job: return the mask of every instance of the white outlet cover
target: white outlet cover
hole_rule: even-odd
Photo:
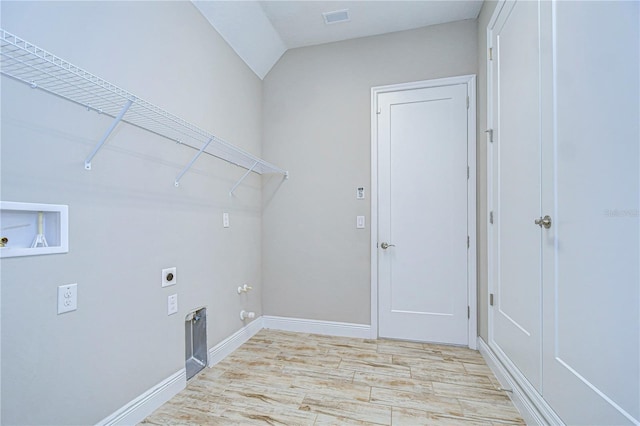
[[[225,228],[229,228],[230,224],[229,219],[229,213],[225,212],[223,214],[223,227]]]
[[[58,314],[64,313],[77,310],[77,283],[73,283],[75,284],[62,285],[58,287]]]
[[[178,297],[177,293],[172,295],[168,296],[167,303],[168,315],[172,315],[177,313],[178,311]]]
[[[171,286],[177,284],[177,267],[174,267],[170,268],[162,269],[162,278],[161,284],[162,282],[162,287],[166,287]]]

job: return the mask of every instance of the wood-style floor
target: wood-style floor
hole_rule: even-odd
[[[175,425],[179,424],[222,425],[369,425],[468,425],[525,424],[478,352],[464,348],[387,340],[367,340],[266,330],[262,330],[235,352],[211,369],[206,368],[189,382],[185,389],[143,421],[143,425]]]

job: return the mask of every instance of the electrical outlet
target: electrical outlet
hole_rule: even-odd
[[[230,213],[224,212],[223,215],[223,226],[224,228],[228,228],[230,227],[229,214]]]
[[[177,270],[176,266],[171,268],[167,268],[162,270],[162,280],[161,282],[163,287],[171,286],[177,284]]]
[[[168,315],[170,315],[174,314],[178,312],[178,297],[177,293],[172,295],[168,296],[168,305],[167,303],[168,309]]]
[[[58,286],[58,314],[64,313],[77,310],[77,283],[73,284],[65,285]]]

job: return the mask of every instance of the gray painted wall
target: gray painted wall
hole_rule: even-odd
[[[291,50],[284,55],[264,80],[263,103],[264,155],[274,162],[287,165],[292,178],[282,186],[274,179],[265,179],[263,198],[263,307],[265,314],[300,318],[370,324],[370,177],[371,171],[370,88],[376,86],[477,73],[477,21],[463,21],[409,31]],[[355,229],[356,215],[366,215],[367,230]],[[357,186],[366,186],[367,200],[355,200]]]
[[[84,171],[83,161],[112,120],[2,76],[2,200],[70,205],[70,250],[68,254],[2,259],[1,264],[2,302],[2,424],[93,424],[184,367],[184,316],[199,305],[208,307],[208,344],[210,348],[242,327],[238,314],[243,307],[261,313],[261,178],[251,176],[230,199],[227,192],[244,171],[212,157],[201,158],[183,179],[180,188],[173,187],[174,178],[195,152],[133,127],[121,124],[93,161],[93,171]],[[260,156],[262,83],[189,2],[2,2],[2,27]],[[78,311],[56,315],[57,285],[78,283]],[[160,288],[161,268],[178,267],[178,286]],[[179,293],[179,314],[167,317],[167,295]],[[235,289],[242,284],[251,283],[255,290],[240,298]],[[222,229],[222,211],[231,214],[231,229]]]
[[[474,20],[288,51],[262,84],[189,2],[1,2],[2,27],[260,156],[291,171],[292,179],[249,177],[231,199],[226,193],[244,171],[214,158],[201,158],[175,189],[172,181],[194,152],[128,125],[119,126],[87,172],[82,162],[112,120],[2,77],[1,200],[70,205],[70,250],[69,254],[5,259],[0,262],[2,293],[2,422],[8,424],[85,424],[96,423],[184,366],[184,316],[197,307],[208,306],[208,347],[213,346],[243,326],[237,315],[243,307],[264,314],[368,324],[370,320],[370,87],[478,72],[478,26]],[[78,282],[78,311],[56,315],[56,286]],[[160,288],[160,269],[178,266],[178,286]],[[166,296],[179,293],[179,314],[166,316]],[[247,282],[255,288],[249,295],[237,296],[236,287]],[[355,215],[367,216],[367,230],[355,229]],[[231,229],[221,228],[222,211],[231,213]],[[367,200],[355,200],[355,188],[365,185]]]
[[[478,74],[477,85],[478,93],[477,100],[478,104],[477,137],[477,184],[478,190],[477,194],[478,206],[477,226],[478,232],[478,333],[488,343],[488,274],[487,267],[488,263],[487,250],[488,205],[487,192],[487,134],[485,133],[487,120],[487,37],[486,28],[497,4],[497,1],[485,1],[478,18]]]

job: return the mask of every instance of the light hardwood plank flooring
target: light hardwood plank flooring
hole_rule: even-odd
[[[368,340],[266,330],[262,330],[231,355],[211,369],[206,368],[189,382],[185,389],[143,421],[142,425],[409,425],[488,425],[525,424],[478,352],[458,347],[387,340]]]

